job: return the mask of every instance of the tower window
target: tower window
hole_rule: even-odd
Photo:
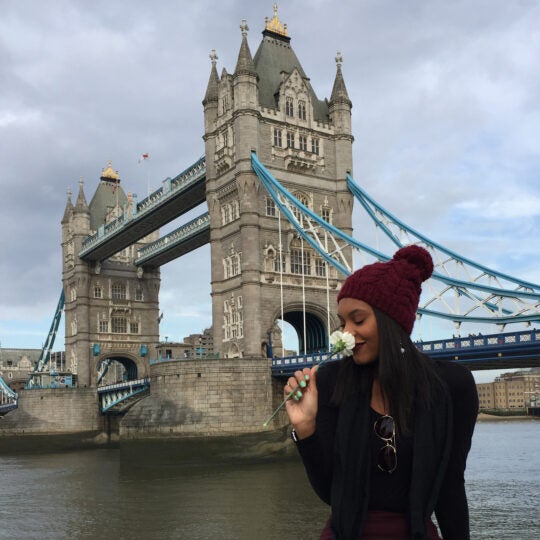
[[[324,259],[318,258],[315,261],[315,274],[320,277],[325,277],[326,275],[326,262]]]
[[[321,212],[321,216],[326,222],[331,223],[331,212],[330,208],[322,208]]]
[[[280,129],[274,129],[274,146],[282,148],[282,130]]]
[[[109,325],[108,321],[104,320],[100,320],[99,323],[99,333],[108,333],[109,331]]]
[[[133,334],[138,334],[139,332],[139,323],[137,322],[131,322],[130,325],[130,332]]]
[[[294,111],[293,98],[291,97],[287,97],[285,107],[287,116],[292,117],[294,116]]]
[[[98,298],[98,299],[102,298],[102,289],[100,286],[96,286],[94,289],[94,298]]]
[[[126,289],[125,285],[121,284],[114,284],[111,291],[112,295],[112,299],[123,300],[127,299],[126,298]]]
[[[266,197],[266,216],[276,217],[276,206],[274,200],[270,197]]]
[[[304,251],[302,256],[302,249],[291,249],[291,273],[298,274],[310,275],[311,273],[310,267],[311,265],[310,263],[311,255],[309,251]],[[302,258],[303,260],[303,267],[302,264]]]
[[[111,320],[111,327],[112,333],[123,333],[123,334],[127,333],[127,319],[123,317],[112,317]]]
[[[307,137],[303,135],[300,135],[299,138],[299,146],[300,150],[305,151],[307,151]]]
[[[298,115],[301,120],[306,120],[306,102],[302,100],[299,100],[298,107]]]
[[[319,155],[319,139],[315,138],[313,138],[311,142],[311,150],[313,154]]]
[[[143,299],[143,294],[142,289],[138,288],[135,291],[135,300],[140,301],[144,300]]]
[[[294,133],[289,131],[287,133],[287,147],[290,148],[294,149],[295,147],[295,141]]]
[[[277,272],[285,272],[285,254],[281,253],[281,260],[280,262],[280,257],[279,253],[274,260],[274,271]],[[281,261],[281,266],[280,264]]]

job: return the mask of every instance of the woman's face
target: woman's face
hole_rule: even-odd
[[[355,346],[353,352],[353,359],[356,364],[363,365],[368,364],[374,361],[378,358],[379,350],[379,339],[377,321],[373,310],[371,306],[365,302],[354,298],[343,298],[339,301],[338,308],[338,314],[343,330],[352,334],[355,340]]]

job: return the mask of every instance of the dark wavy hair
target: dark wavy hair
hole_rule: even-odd
[[[352,357],[345,358],[342,362],[332,398],[334,404],[339,405],[348,397],[356,392],[370,393],[374,377],[378,378],[384,399],[389,405],[390,413],[394,418],[399,432],[405,435],[411,434],[415,404],[421,403],[429,410],[443,384],[435,371],[432,360],[416,348],[410,337],[393,319],[377,308],[373,308],[377,322],[379,339],[379,350],[378,359],[371,364],[360,366],[355,364]]]

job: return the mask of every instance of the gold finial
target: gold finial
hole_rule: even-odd
[[[343,58],[341,52],[339,51],[338,50],[335,60],[338,68],[341,68],[343,62]]]
[[[83,178],[81,175],[79,179],[79,184],[80,188],[82,188],[84,184]]]
[[[105,178],[109,179],[118,180],[119,176],[118,171],[114,171],[112,167],[112,162],[110,159],[108,162],[108,166],[107,168],[102,170],[103,171],[101,177],[101,178]]]
[[[288,36],[287,29],[287,25],[280,22],[277,15],[278,8],[277,2],[274,5],[274,16],[270,21],[266,16],[265,21],[265,29],[273,32],[280,35]]]
[[[215,66],[218,59],[218,57],[215,49],[212,49],[210,54],[209,56],[211,60],[212,65],[214,65]]]
[[[247,33],[249,29],[246,19],[242,19],[242,21],[240,27],[240,28],[242,32],[242,36],[245,37],[247,36]]]
[[[71,199],[72,193],[71,187],[68,187],[67,192],[67,198],[70,199]]]

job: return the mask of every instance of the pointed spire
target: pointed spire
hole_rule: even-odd
[[[247,24],[246,19],[242,19],[242,23],[240,26],[242,33],[242,41],[240,49],[237,63],[234,75],[245,74],[252,75],[256,75],[252,58],[247,39],[247,33],[249,29]]]
[[[330,100],[330,104],[335,103],[344,103],[352,107],[352,104],[349,98],[345,83],[343,77],[341,67],[343,62],[343,58],[340,52],[337,52],[336,59],[337,70],[336,77],[334,83]]]
[[[74,210],[76,212],[89,212],[89,208],[85,197],[83,187],[84,183],[82,177],[81,177],[79,181],[79,191]]]
[[[218,89],[219,79],[216,66],[217,61],[218,57],[214,48],[212,50],[209,56],[211,60],[212,67],[211,68],[211,72],[205,96],[203,100],[203,107],[210,101],[218,101]]]
[[[71,217],[71,216],[73,212],[73,205],[71,200],[71,196],[72,194],[71,189],[68,189],[67,194],[67,200],[65,209],[63,217],[61,221],[62,224],[67,223]]]

